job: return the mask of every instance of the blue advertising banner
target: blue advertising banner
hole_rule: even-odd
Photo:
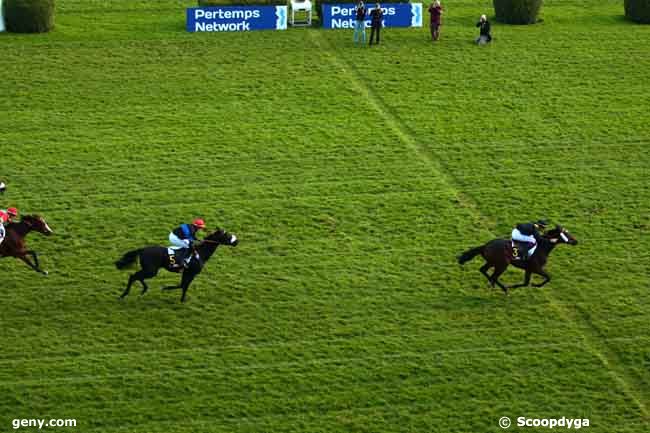
[[[422,3],[382,3],[383,17],[383,27],[422,27]],[[329,29],[353,29],[355,18],[355,4],[351,3],[343,4],[322,4],[322,17],[323,27]],[[366,17],[366,27],[370,27],[370,10],[375,6],[367,5],[368,11]]]
[[[213,32],[236,31],[267,30],[285,30],[287,27],[287,6],[225,6],[219,7],[187,8],[187,32]]]

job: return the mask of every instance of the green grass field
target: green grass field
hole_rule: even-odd
[[[493,24],[494,43],[486,48],[472,45],[478,15],[492,12],[491,1],[447,1],[441,43],[429,43],[428,29],[385,29],[381,47],[354,48],[351,32],[300,28],[281,32],[190,34],[184,30],[184,9],[195,2],[176,0],[143,1],[59,0],[55,31],[46,35],[1,35],[0,178],[10,185],[0,204],[45,216],[56,235],[29,237],[51,275],[43,277],[12,258],[0,260],[0,431],[12,431],[13,418],[76,418],[78,427],[48,431],[169,433],[176,432],[498,432],[498,418],[589,418],[589,432],[620,433],[649,431],[650,409],[650,222],[650,127],[650,27],[624,21],[622,1],[545,1],[542,24],[522,27]],[[116,300],[129,276],[112,265],[124,252],[150,244],[165,244],[170,228],[197,215],[238,235],[239,248],[221,248],[190,289],[187,304],[179,304],[180,293],[159,291],[179,276],[164,272],[151,282],[151,292],[140,298],[138,285],[124,302]],[[512,224],[545,216],[571,230],[581,244],[556,248],[547,267],[554,279],[544,288],[515,289],[509,296],[487,286],[475,260],[460,268],[454,258],[465,249],[510,233]],[[509,285],[520,281],[524,273],[510,269],[502,279]],[[549,431],[512,426],[508,431]]]

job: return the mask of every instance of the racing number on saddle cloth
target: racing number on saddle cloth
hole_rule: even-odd
[[[517,246],[513,246],[512,251],[512,255],[514,259],[517,259],[519,256],[519,248]]]

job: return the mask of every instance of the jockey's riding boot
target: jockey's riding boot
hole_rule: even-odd
[[[186,268],[188,267],[192,257],[192,249],[190,248],[184,248],[183,251],[183,255],[182,262],[184,267]]]

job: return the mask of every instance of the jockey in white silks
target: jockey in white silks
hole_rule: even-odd
[[[537,247],[537,240],[540,235],[538,230],[544,230],[547,224],[546,220],[540,220],[536,222],[530,223],[518,224],[513,230],[511,235],[512,241],[516,241],[525,243],[528,245],[527,254],[524,259],[533,255]]]

